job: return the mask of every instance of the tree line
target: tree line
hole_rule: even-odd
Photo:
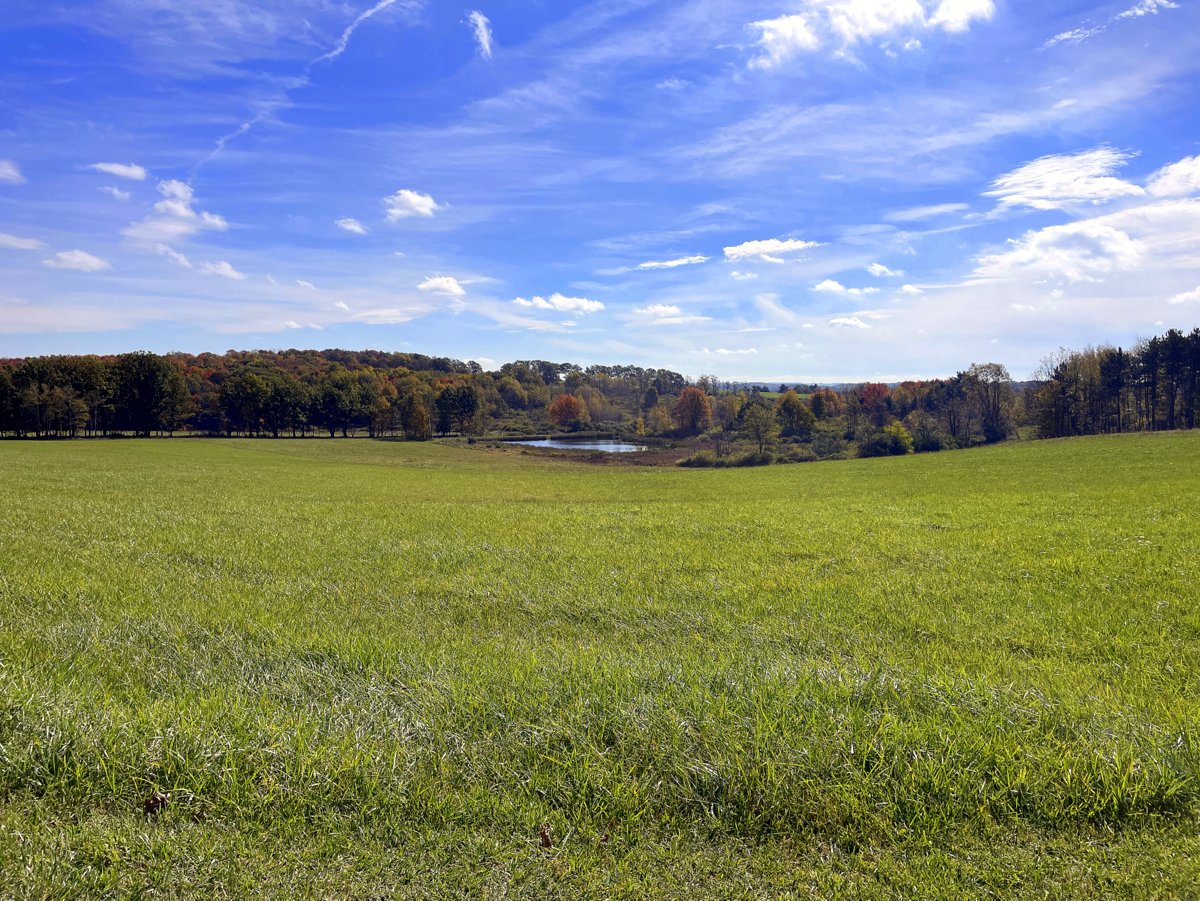
[[[1130,351],[1119,347],[1090,347],[1080,351],[1062,350],[1042,363],[1034,400],[1039,433],[1047,437],[1195,428],[1200,394],[1200,327],[1187,334],[1173,328],[1164,335],[1140,341]]]
[[[847,386],[779,385],[779,391],[721,382],[709,374],[692,381],[671,370],[624,366],[588,366],[537,360],[513,361],[489,373],[476,363],[423,355],[344,350],[232,351],[218,355],[129,353],[113,356],[52,356],[0,361],[0,435],[25,438],[192,434],[258,437],[361,435],[425,440],[438,435],[522,435],[589,430],[693,440],[719,460],[737,446],[751,459],[764,459],[775,451],[787,460],[925,452],[1001,441],[1016,436],[1054,437],[1110,432],[1195,427],[1200,363],[1200,328],[1186,335],[1176,330],[1138,343],[1131,351],[1109,347],[1060,352],[1045,362],[1033,383],[1017,384],[999,363],[974,364],[950,378]]]

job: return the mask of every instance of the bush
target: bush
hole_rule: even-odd
[[[881,430],[870,434],[860,443],[857,456],[866,458],[870,457],[899,456],[913,453],[913,437],[900,422],[894,422]]]
[[[697,468],[708,468],[724,466],[724,461],[716,456],[713,452],[705,450],[701,450],[684,459],[678,461],[677,465],[682,467]]]
[[[741,467],[762,466],[769,465],[774,462],[774,457],[772,453],[767,450],[761,453],[751,452],[741,455],[728,458],[728,466]]]
[[[701,450],[677,462],[677,466],[692,468],[724,468],[762,466],[771,464],[774,460],[774,456],[768,452],[761,453],[751,452],[734,456],[719,457],[711,451]]]
[[[841,436],[833,432],[824,431],[816,433],[812,442],[812,451],[820,459],[843,458],[847,449],[847,443]]]
[[[802,446],[790,448],[778,457],[778,462],[785,463],[798,463],[813,462],[819,459],[818,455],[810,447]]]

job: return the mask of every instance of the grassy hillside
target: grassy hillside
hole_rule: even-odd
[[[732,471],[596,468],[453,447],[359,441],[0,442],[0,897],[99,896],[778,897],[1193,896],[1200,877],[1200,433],[1017,444],[930,456]]]

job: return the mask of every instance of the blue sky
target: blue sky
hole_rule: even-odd
[[[356,0],[8,0],[0,30],[0,354],[334,347],[410,350],[493,363],[525,358],[646,364],[731,378],[832,381],[937,376],[994,359],[1024,378],[1057,347],[1120,342],[1200,323],[1200,6],[1192,0],[1039,3],[1008,0],[609,0],[605,2]]]

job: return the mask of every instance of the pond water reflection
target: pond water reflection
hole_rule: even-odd
[[[540,439],[536,440],[518,440],[509,443],[527,446],[560,449],[599,451],[611,453],[629,453],[647,450],[645,446],[632,444],[616,439]]]

